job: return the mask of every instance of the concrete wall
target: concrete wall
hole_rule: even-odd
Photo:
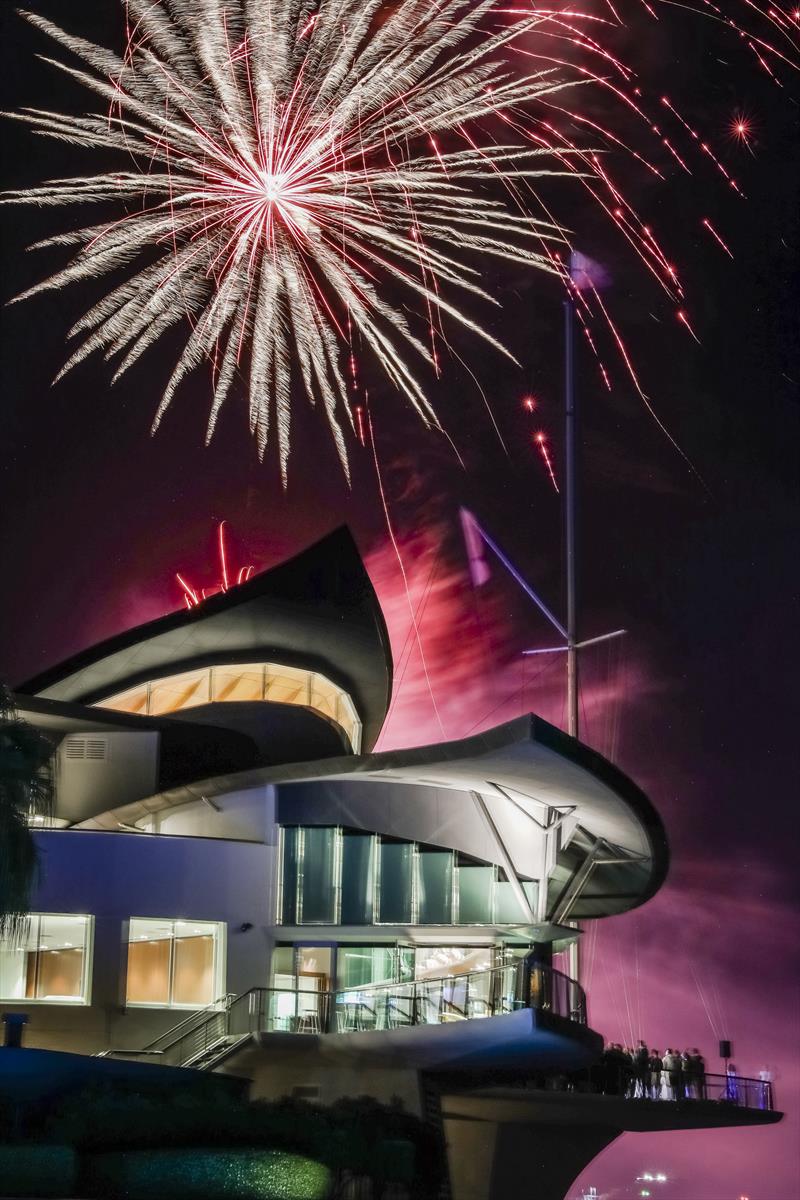
[[[250,1043],[220,1068],[218,1072],[251,1079],[251,1099],[277,1099],[298,1094],[327,1106],[344,1097],[355,1098],[366,1095],[387,1104],[399,1097],[405,1110],[421,1117],[422,1113],[419,1071],[416,1066],[371,1061],[356,1053],[343,1053],[335,1044],[341,1040],[334,1035],[317,1036],[272,1035],[262,1044]],[[383,1035],[379,1033],[371,1036],[382,1040]]]
[[[113,796],[115,805],[121,805],[152,795],[157,789],[159,744],[160,736],[157,732],[113,732],[71,734],[63,739],[58,751],[56,809],[57,817],[79,822],[102,808],[108,796]],[[103,757],[71,757],[89,743],[102,751]]]
[[[245,791],[234,791],[214,798],[213,806],[200,799],[176,808],[163,810],[135,823],[144,830],[164,835],[227,839],[276,843],[278,834],[274,821],[274,789],[269,785]]]

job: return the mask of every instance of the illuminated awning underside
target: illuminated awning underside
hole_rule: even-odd
[[[488,816],[485,857],[506,866],[510,854],[515,871],[536,877],[529,864],[538,853],[551,854],[549,865],[538,877],[547,877],[547,918],[558,922],[607,915],[638,906],[654,894],[665,878],[668,862],[667,834],[656,811],[638,787],[607,760],[532,714],[464,740],[431,746],[239,772],[172,789],[84,822],[83,828],[118,830],[120,821],[130,826],[152,814],[236,792],[279,786],[281,819],[288,824],[293,792],[297,792],[297,822],[325,824],[341,820],[342,796],[352,792],[351,812],[357,812],[356,798],[372,797],[373,828],[380,832],[437,841],[436,833],[418,831],[436,794],[447,797],[449,807],[463,805],[465,822],[478,802]],[[459,847],[456,821],[441,836],[441,844]],[[382,827],[391,795],[392,828]],[[492,826],[498,843],[496,852],[492,844]]]

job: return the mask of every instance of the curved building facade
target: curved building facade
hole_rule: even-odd
[[[38,832],[44,870],[24,942],[0,948],[0,1005],[30,1012],[30,1044],[48,1049],[159,1056],[160,1063],[245,1073],[261,1095],[399,1095],[419,1110],[422,1082],[438,1072],[582,1067],[597,1057],[603,1040],[590,1029],[585,995],[568,968],[580,921],[619,914],[647,901],[665,878],[669,852],[660,816],[634,783],[599,755],[532,715],[461,741],[383,753],[372,752],[391,697],[392,665],[388,638],[377,598],[349,533],[341,529],[289,561],[191,609],[142,626],[90,649],[17,689],[19,713],[50,736],[56,748],[58,794],[53,826]]]

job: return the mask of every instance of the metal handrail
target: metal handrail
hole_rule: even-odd
[[[529,966],[529,1002],[524,995],[525,969],[523,961],[519,961],[479,971],[445,975],[426,980],[390,981],[338,989],[333,995],[353,994],[380,994],[389,988],[400,994],[402,989],[423,989],[443,984],[456,985],[463,982],[469,987],[477,987],[485,978],[489,983],[513,973],[513,986],[518,1002],[515,1006],[555,1010],[559,1008],[566,1010],[558,1013],[585,1025],[586,1021],[586,999],[584,990],[576,980],[552,967],[541,965]],[[559,1002],[566,999],[565,1005]]]
[[[328,991],[257,987],[240,995],[226,994],[207,1008],[191,1014],[136,1053],[157,1054],[174,1066],[196,1062],[218,1046],[223,1048],[239,1038],[260,1032],[321,1033],[377,1030],[474,1019],[505,1014],[524,1008],[548,1011],[582,1024],[586,1022],[585,994],[577,982],[548,966],[530,966],[522,960],[487,970],[405,982],[396,981]]]
[[[629,1100],[647,1100],[664,1103],[701,1100],[751,1109],[774,1111],[774,1094],[772,1081],[742,1076],[734,1073],[720,1074],[702,1072],[695,1074],[681,1070],[657,1072],[657,1079],[649,1072],[642,1074],[626,1067],[605,1077],[604,1084],[600,1089],[606,1094],[620,1095]],[[589,1075],[598,1070],[602,1079],[603,1066],[599,1063],[596,1068],[590,1068]]]
[[[226,993],[204,1008],[196,1010],[168,1029],[138,1052],[143,1053],[157,1053],[172,1045],[181,1035],[180,1031],[195,1021],[202,1025],[203,1020],[227,1009],[236,998],[236,993]],[[162,1041],[166,1044],[161,1046]]]

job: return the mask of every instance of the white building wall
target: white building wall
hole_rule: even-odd
[[[92,914],[95,919],[90,1001],[89,1006],[23,1001],[0,1005],[1,1011],[28,1011],[30,1020],[25,1039],[28,1045],[90,1053],[109,1048],[138,1048],[183,1018],[185,1011],[165,1008],[125,1008],[127,927],[130,917],[153,917],[215,921],[225,924],[226,989],[237,994],[267,982],[273,936],[275,845],[240,841],[64,830],[37,833],[44,874],[32,902],[32,912]]]

